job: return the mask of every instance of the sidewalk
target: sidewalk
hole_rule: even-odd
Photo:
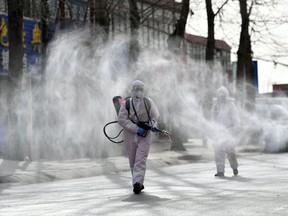
[[[59,161],[13,161],[0,159],[0,183],[28,184],[67,179],[89,177],[111,173],[129,171],[129,167],[128,158],[121,156],[111,157],[104,159],[83,159]],[[158,168],[167,166],[191,163],[200,162],[214,159],[212,146],[210,145],[206,148],[202,148],[202,144],[198,139],[185,144],[187,151],[176,152],[174,151],[169,151],[170,145],[169,143],[154,143],[152,144],[150,153],[148,157],[147,165],[148,169]],[[260,150],[254,147],[246,148],[248,147],[241,147],[237,149],[239,157],[251,154],[259,154]]]

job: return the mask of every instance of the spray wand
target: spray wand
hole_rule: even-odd
[[[108,123],[104,126],[103,130],[104,134],[107,138],[110,141],[114,143],[119,144],[123,142],[123,140],[119,141],[115,141],[115,139],[119,137],[123,130],[122,128],[121,131],[114,137],[109,136],[106,131],[106,127],[109,125],[118,123],[118,121],[113,121]],[[145,125],[146,126],[140,125],[144,128],[142,129],[148,130],[152,130],[150,131],[156,132],[163,133],[163,134],[168,136],[169,138],[170,139],[171,139],[170,134],[171,133],[165,130],[161,130],[155,127],[153,127],[153,131],[151,126]]]
[[[170,139],[170,132],[169,132],[165,130],[161,130],[157,128],[154,127],[154,130],[157,132],[163,133],[165,135],[169,136]]]

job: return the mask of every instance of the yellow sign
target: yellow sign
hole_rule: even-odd
[[[23,31],[22,36],[23,48],[26,48],[25,41],[26,32]]]
[[[36,23],[33,28],[32,33],[32,39],[31,44],[34,44],[33,49],[33,51],[38,51],[36,52],[40,53],[40,49],[39,45],[41,44],[41,31],[38,24]]]
[[[2,16],[0,27],[0,45],[5,46],[3,47],[7,47],[9,46],[8,35],[8,30],[7,25],[3,17]]]
[[[39,27],[38,23],[36,23],[33,28],[32,31],[32,37],[31,44],[33,44],[33,51],[35,51],[39,53],[41,52],[40,46],[41,44],[41,30]],[[4,46],[5,47],[9,47],[8,34],[8,30],[6,22],[3,16],[0,23],[0,45]],[[27,47],[25,43],[26,32],[24,30],[23,33],[23,48],[25,48]]]
[[[35,24],[32,31],[32,39],[31,43],[34,44],[41,44],[41,31],[38,24]]]

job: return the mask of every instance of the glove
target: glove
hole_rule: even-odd
[[[138,127],[137,130],[137,135],[142,136],[144,136],[146,132],[146,130],[142,128]]]
[[[151,131],[153,132],[157,132],[158,131],[157,127],[153,127],[155,126],[151,127]]]

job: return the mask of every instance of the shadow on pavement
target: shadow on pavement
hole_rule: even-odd
[[[13,176],[15,172],[19,169],[23,171],[25,171],[28,167],[30,163],[30,162],[25,161],[21,166],[19,161],[12,161],[0,159],[0,193],[5,189],[9,187],[10,187],[11,183],[14,183],[18,181],[15,176]]]
[[[179,156],[178,159],[181,160],[194,161],[198,161],[202,159],[202,155],[196,155],[188,154],[184,154],[186,155]]]
[[[147,203],[151,203],[155,204],[157,202],[162,202],[169,201],[170,199],[158,197],[159,196],[150,195],[144,192],[140,193],[139,195],[135,195],[133,194],[126,198],[121,201],[126,202],[145,202],[147,205]]]
[[[255,179],[249,178],[247,178],[239,175],[237,176],[228,177],[226,176],[218,179],[223,179],[231,181],[246,182],[251,182]]]

